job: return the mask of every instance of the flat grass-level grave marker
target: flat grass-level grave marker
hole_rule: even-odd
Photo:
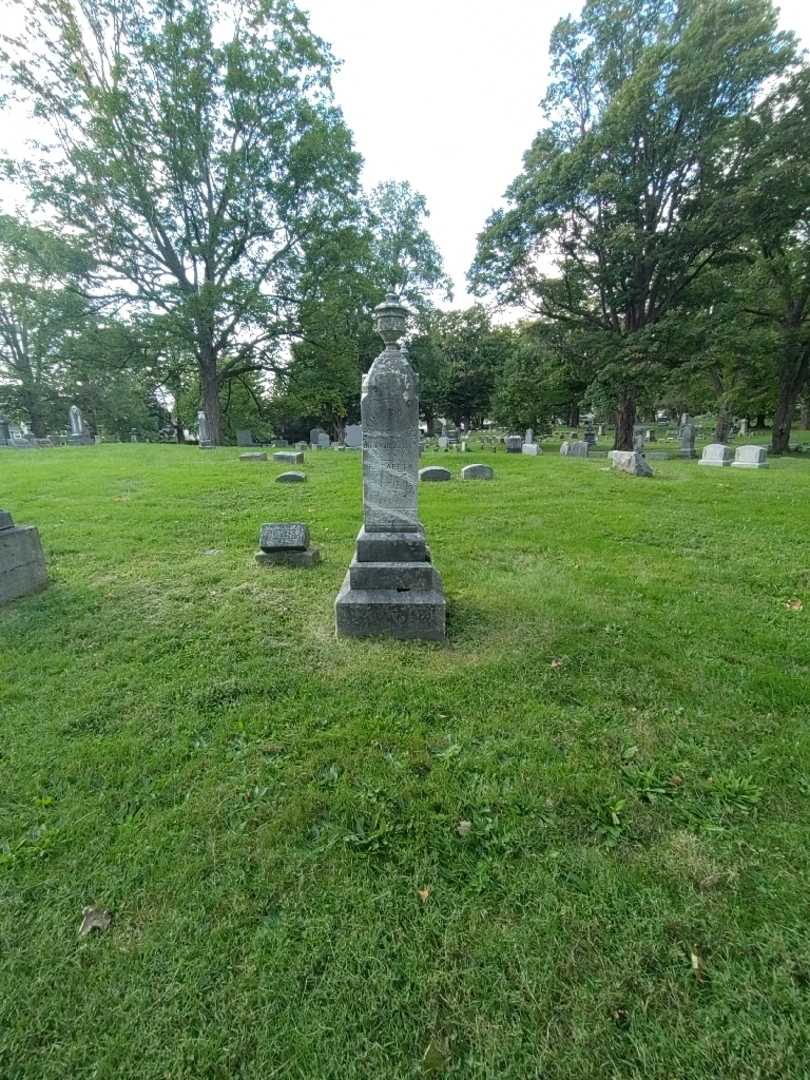
[[[398,342],[405,329],[407,312],[391,293],[376,310],[376,328],[386,345],[363,380],[361,403],[363,442],[363,486],[364,524],[358,536],[356,553],[336,600],[336,632],[339,637],[379,636],[409,639],[443,640],[445,636],[445,600],[440,576],[432,566],[418,512],[419,436],[417,379]]]

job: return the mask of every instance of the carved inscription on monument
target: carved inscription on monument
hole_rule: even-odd
[[[417,531],[419,527],[417,506],[419,453],[418,418],[418,400],[416,378],[407,361],[396,346],[389,346],[375,361],[364,381],[361,403],[363,439],[364,521],[366,531]]]

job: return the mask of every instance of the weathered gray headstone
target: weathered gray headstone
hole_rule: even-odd
[[[440,575],[431,564],[418,514],[419,417],[417,379],[398,343],[405,329],[407,312],[391,294],[375,311],[375,325],[386,346],[362,381],[361,405],[363,440],[363,483],[364,525],[358,536],[356,553],[335,602],[337,636],[381,636],[411,639],[443,640],[445,635],[445,603]]]
[[[239,460],[246,461],[254,461],[259,462],[268,460],[266,452],[247,452],[239,455]]]
[[[11,440],[10,422],[5,417],[0,417],[0,445],[7,445]]]
[[[447,481],[451,480],[452,476],[450,470],[439,466],[429,466],[419,470],[419,478],[420,482],[426,482]]]
[[[613,450],[608,452],[608,457],[615,469],[637,476],[652,477],[654,473],[642,454],[632,451],[625,451]]]
[[[582,457],[587,458],[589,449],[588,445],[584,440],[572,441],[565,440],[560,447],[560,456],[565,456]]]
[[[304,464],[304,453],[301,451],[279,451],[273,453],[273,460],[280,463],[291,464]]]
[[[751,469],[759,469],[768,467],[767,452],[764,447],[756,445],[746,445],[736,448],[735,457],[731,467]]]
[[[207,416],[204,410],[200,409],[197,414],[198,444],[200,449],[205,449],[214,448],[210,436],[210,431]]]
[[[362,426],[358,424],[354,424],[346,426],[344,441],[346,448],[357,449],[362,448]]]
[[[494,472],[492,468],[485,464],[481,464],[473,463],[461,469],[461,480],[492,480],[494,477]]]
[[[506,452],[518,454],[522,453],[523,439],[518,435],[510,435],[505,438],[505,444]]]
[[[537,456],[543,452],[538,444],[533,442],[524,442],[521,449],[523,455],[532,456]]]
[[[331,439],[327,433],[323,432],[318,435],[317,444],[317,449],[326,449],[330,448],[331,444]]]
[[[251,430],[245,429],[239,429],[236,433],[237,446],[253,446],[254,442]]]
[[[746,436],[748,433],[748,422],[747,418],[741,418],[739,425],[739,434],[742,436]]]
[[[320,426],[310,429],[309,438],[310,446],[313,448],[317,448],[319,439],[320,436],[326,434]]]
[[[706,466],[719,467],[730,466],[734,455],[733,450],[728,446],[718,443],[713,443],[704,447],[702,456],[699,465]]]
[[[438,448],[443,451],[447,450],[449,446],[449,437],[445,435],[440,435],[437,441],[438,443]]]
[[[45,588],[48,583],[47,572],[43,550],[37,529],[32,526],[14,526],[11,514],[7,511],[0,511],[0,605]]]
[[[84,429],[83,422],[79,408],[74,403],[69,410],[69,418],[71,430],[71,435],[76,436],[80,436],[84,434]]]
[[[680,448],[679,453],[681,457],[693,458],[697,454],[694,447],[696,432],[695,426],[691,421],[688,414],[684,413],[681,419],[682,421],[679,430],[679,434]]]
[[[288,471],[280,474],[276,477],[276,482],[285,483],[298,483],[306,481],[306,474],[299,471]]]

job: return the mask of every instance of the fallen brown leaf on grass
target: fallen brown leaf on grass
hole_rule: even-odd
[[[111,924],[112,916],[110,912],[104,909],[96,907],[85,907],[82,911],[83,918],[79,930],[79,936],[82,937],[88,936],[94,929],[103,932],[107,930]]]
[[[799,611],[803,610],[803,605],[802,601],[798,598],[792,598],[791,600],[787,601],[784,605],[786,609],[794,611]]]
[[[460,836],[467,836],[470,832],[473,824],[467,820],[462,820],[457,823],[456,830]]]
[[[560,658],[556,658],[551,661],[550,667],[554,669],[558,669],[562,667],[563,662]]]
[[[418,895],[422,903],[426,904],[429,897],[431,893],[431,889],[428,885],[422,889],[418,889]]]

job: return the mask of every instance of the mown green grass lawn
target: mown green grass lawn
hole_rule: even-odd
[[[810,461],[782,458],[763,471],[700,468],[695,461],[656,462],[652,481],[612,474],[604,461],[493,455],[427,455],[423,464],[490,461],[497,481],[423,485],[420,510],[449,601],[447,645],[335,641],[332,609],[361,520],[360,456],[307,452],[305,486],[276,485],[280,465],[239,463],[237,449],[122,445],[0,454],[0,505],[40,528],[53,579],[48,591],[0,610],[0,1078],[183,1080],[187,1078],[544,1078],[805,1078],[810,1052]],[[260,523],[273,520],[307,521],[325,560],[312,571],[257,567],[253,561]],[[114,913],[109,931],[79,938],[82,909],[95,904]]]

